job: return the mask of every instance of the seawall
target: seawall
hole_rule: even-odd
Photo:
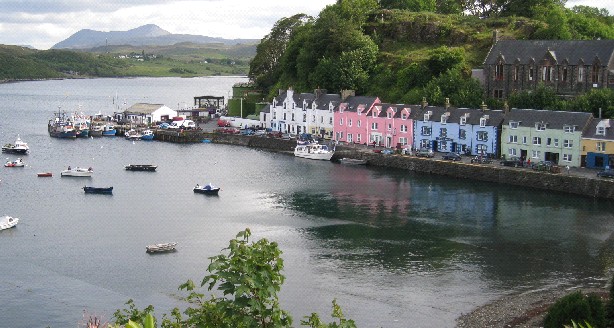
[[[461,179],[476,180],[568,193],[594,198],[614,199],[614,180],[600,179],[593,177],[563,173],[550,173],[519,168],[504,167],[497,164],[474,164],[423,158],[408,155],[375,153],[372,148],[367,149],[361,146],[354,147],[339,145],[331,161],[336,161],[343,157],[365,159],[370,166],[386,167],[425,173],[442,175]],[[206,132],[191,133],[184,141],[180,138],[178,142],[201,142],[205,140],[212,143],[219,143],[250,147],[274,151],[291,152],[296,144],[296,140],[283,140],[279,138],[274,138]]]

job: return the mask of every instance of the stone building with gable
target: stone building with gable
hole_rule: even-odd
[[[541,83],[554,89],[557,94],[571,96],[583,93],[595,88],[614,88],[614,40],[577,40],[573,41],[561,40],[497,40],[495,35],[495,43],[491,48],[484,62],[481,80],[487,96],[502,99],[506,98],[515,91],[528,90],[534,90]]]

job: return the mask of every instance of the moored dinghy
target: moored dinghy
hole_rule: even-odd
[[[86,177],[91,177],[93,173],[93,169],[91,167],[87,169],[79,167],[73,168],[69,166],[67,170],[65,170],[61,171],[61,176]]]
[[[92,187],[84,186],[83,189],[85,193],[100,194],[112,194],[113,190],[113,187]]]
[[[0,230],[8,229],[13,227],[16,226],[19,220],[20,219],[9,216],[4,216],[0,218]]]
[[[157,167],[156,165],[146,164],[130,164],[125,166],[125,169],[131,171],[154,171],[158,168]]]
[[[168,252],[175,251],[176,249],[177,242],[171,242],[169,243],[163,243],[148,245],[146,247],[146,252],[149,253],[164,252]]]
[[[8,161],[3,165],[6,167],[24,167],[25,165],[25,164],[21,158],[17,158],[17,159],[11,162],[12,161]]]
[[[198,183],[193,189],[194,193],[199,193],[209,195],[218,195],[220,188],[215,186],[210,183],[206,185],[201,187]]]

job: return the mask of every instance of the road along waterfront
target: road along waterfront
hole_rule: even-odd
[[[211,257],[218,254],[238,232],[249,226],[255,237],[278,242],[285,262],[285,282],[280,293],[281,307],[289,310],[296,321],[315,311],[328,320],[332,299],[337,299],[347,317],[355,320],[360,327],[407,327],[407,322],[418,327],[452,327],[460,315],[504,295],[561,286],[603,286],[607,282],[613,254],[614,207],[607,201],[541,190],[375,166],[357,167],[307,160],[258,148],[211,143],[176,144],[158,141],[133,143],[122,138],[104,138],[65,140],[50,138],[46,130],[47,120],[58,106],[102,112],[117,90],[129,95],[128,106],[133,101],[170,104],[202,94],[224,95],[235,80],[214,79],[116,79],[26,82],[0,85],[0,138],[11,143],[18,134],[31,148],[24,169],[0,169],[0,197],[4,214],[20,218],[18,227],[0,232],[0,275],[0,300],[5,306],[0,318],[6,327],[72,327],[82,320],[84,311],[107,319],[130,298],[141,308],[153,304],[159,316],[174,306],[185,307],[177,287],[188,279],[201,280]],[[94,167],[92,178],[62,178],[57,174],[68,166]],[[145,245],[177,241],[176,253],[150,255],[145,252]],[[223,188],[217,198],[194,194],[193,186],[210,182]],[[113,195],[84,194],[83,185],[114,186]],[[158,164],[156,172],[133,172],[123,169],[128,164]],[[54,172],[53,178],[37,178],[38,171]]]

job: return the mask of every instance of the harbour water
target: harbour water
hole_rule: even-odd
[[[220,254],[237,232],[249,227],[255,239],[265,238],[278,242],[283,253],[286,280],[280,294],[282,308],[291,311],[297,327],[300,319],[316,311],[328,322],[333,298],[337,300],[346,315],[362,327],[454,327],[456,317],[502,295],[557,286],[604,286],[613,263],[614,206],[604,201],[542,191],[400,171],[341,165],[241,147],[206,143],[186,144],[138,141],[133,143],[118,137],[68,140],[49,138],[45,125],[59,105],[67,112],[79,108],[87,114],[113,113],[115,97],[125,108],[137,102],[161,103],[173,108],[190,105],[195,95],[225,96],[242,77],[64,80],[0,84],[0,143],[14,142],[17,134],[30,145],[30,154],[23,157],[27,167],[0,169],[0,214],[21,218],[18,227],[0,232],[0,327],[79,327],[84,313],[108,319],[131,298],[140,309],[152,303],[159,317],[175,306],[184,308],[178,286],[189,278],[199,283],[206,273],[209,257]],[[60,178],[59,173],[69,165],[94,168],[92,178]],[[146,244],[177,241],[177,252],[163,254],[146,254]],[[223,188],[217,198],[193,193],[192,186],[210,182]],[[114,186],[113,195],[84,194],[82,186]],[[131,172],[123,169],[126,164],[157,164],[157,172]],[[53,178],[36,177],[42,170],[54,172]],[[2,154],[4,158],[16,159],[15,155]]]

